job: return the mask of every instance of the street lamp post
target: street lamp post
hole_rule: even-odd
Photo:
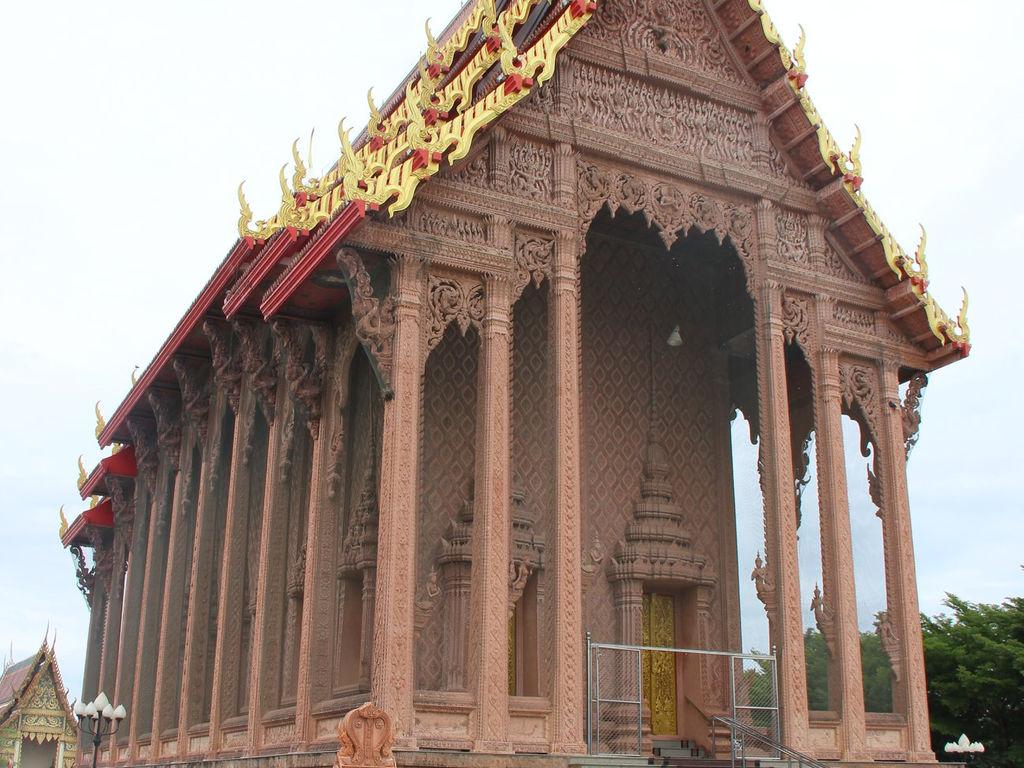
[[[98,753],[103,738],[115,734],[121,722],[126,716],[126,711],[123,705],[112,706],[104,692],[100,692],[94,701],[87,704],[76,702],[73,711],[78,720],[78,726],[81,731],[92,736],[94,750],[93,759],[93,768],[97,768],[98,762]]]

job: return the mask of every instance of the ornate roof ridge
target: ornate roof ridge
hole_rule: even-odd
[[[941,308],[929,291],[928,269],[925,252],[927,237],[922,226],[922,239],[912,259],[882,221],[861,190],[863,179],[860,155],[861,137],[859,127],[853,147],[848,153],[841,150],[806,90],[807,72],[803,53],[805,38],[802,28],[800,40],[792,51],[787,48],[761,0],[747,0],[749,7],[758,14],[765,39],[776,47],[782,64],[786,71],[788,83],[807,119],[815,127],[821,159],[834,176],[841,178],[844,189],[861,212],[865,222],[881,243],[888,266],[899,282],[909,281],[910,288],[926,315],[931,331],[943,346],[951,342],[965,357],[970,351],[970,331],[967,317],[968,301],[967,290],[963,289],[963,301],[955,320]]]

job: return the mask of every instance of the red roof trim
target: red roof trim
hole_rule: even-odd
[[[260,255],[255,265],[241,279],[224,302],[223,309],[226,318],[231,319],[241,308],[255,290],[269,275],[272,270],[280,261],[298,248],[301,241],[310,236],[308,231],[301,232],[291,228],[278,231],[267,247]]]
[[[135,477],[137,473],[137,467],[134,447],[130,445],[111,456],[103,458],[90,475],[87,481],[80,491],[81,498],[85,499],[95,494],[99,485],[109,476],[130,477]]]
[[[65,547],[71,545],[87,526],[92,526],[106,528],[113,528],[114,524],[112,501],[108,498],[101,501],[94,507],[80,514],[68,528],[61,540]]]
[[[111,417],[98,440],[101,447],[105,447],[111,443],[115,434],[122,428],[127,417],[141,400],[160,372],[169,362],[172,356],[223,293],[237,270],[255,246],[249,240],[239,240],[221,266],[168,338],[136,384]]]
[[[332,248],[346,237],[366,216],[366,201],[356,200],[345,208],[327,227],[320,238],[313,242],[307,250],[296,257],[298,261],[279,284],[273,287],[263,299],[260,309],[265,320],[275,314],[300,285],[306,281],[328,256]]]

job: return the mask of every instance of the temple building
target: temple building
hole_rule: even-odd
[[[92,506],[62,531],[91,610],[83,700],[105,691],[129,716],[99,757],[106,767],[277,757],[278,766],[382,765],[476,766],[584,762],[588,753],[728,758],[739,742],[818,761],[932,763],[906,468],[928,374],[970,353],[965,301],[957,317],[945,313],[930,295],[924,237],[914,255],[902,249],[863,195],[860,144],[841,150],[809,98],[802,41],[790,51],[757,0],[471,0],[436,39],[428,28],[425,55],[353,137],[342,127],[335,165],[316,178],[295,143],[276,214],[256,221],[239,187],[238,239],[96,438],[114,451],[79,481]],[[859,618],[850,517],[846,453],[851,447],[870,459],[870,486],[884,558],[884,611]],[[733,424],[745,420],[757,452],[759,554],[739,557],[736,539],[752,527],[737,516]],[[891,670],[891,712],[866,712],[859,627],[874,620]],[[770,645],[763,655],[742,653],[740,593],[752,581],[766,614]],[[828,701],[809,705],[804,617],[811,616],[827,648]],[[797,548],[801,525],[820,527],[820,585],[801,583]],[[801,495],[810,472],[816,476],[817,499]],[[843,437],[846,418],[860,435]]]
[[[78,734],[76,723],[68,704],[67,696],[56,660],[53,645],[44,640],[37,652],[30,657],[18,662],[8,662],[0,673],[0,765],[4,768],[71,768],[75,765]]]

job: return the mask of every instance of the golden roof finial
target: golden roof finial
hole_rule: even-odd
[[[928,278],[928,268],[926,258],[927,235],[924,224],[920,225],[921,235],[915,254],[913,266],[910,272],[909,276],[913,281],[917,281],[919,287],[922,291],[927,290]]]
[[[510,29],[503,23],[497,23],[497,30],[501,41],[500,58],[503,73],[508,75],[520,72],[522,69],[522,63],[519,59],[518,50],[512,36]]]
[[[345,125],[345,117],[339,121],[338,132],[339,138],[342,145],[343,177],[344,175],[347,185],[352,184],[356,184],[362,179],[365,174],[365,168],[364,164],[353,148]]]
[[[238,221],[238,230],[239,236],[243,239],[252,235],[249,226],[252,220],[253,213],[245,197],[243,189],[245,182],[244,180],[239,184],[237,193],[240,209],[240,215]],[[133,373],[133,386],[135,381]]]
[[[90,502],[89,509],[94,509],[99,503],[100,499],[100,495],[91,495],[90,498]]]
[[[851,166],[851,172],[858,177],[862,177],[862,167],[860,153],[862,142],[862,134],[859,125],[855,125],[856,133],[853,145],[849,154],[849,158]]]
[[[431,31],[430,26],[430,18],[428,17],[425,22],[424,26],[428,44],[427,55],[428,61],[432,63],[438,60],[438,44]]]
[[[124,447],[124,443],[115,442],[111,442],[111,456],[115,455],[121,451]]]
[[[64,513],[64,505],[61,505],[59,512],[60,525],[59,528],[59,537],[62,541],[67,531],[68,527],[68,522]]]
[[[378,135],[382,129],[382,117],[373,99],[373,89],[369,88],[367,95],[367,101],[370,113],[369,131],[371,136]]]
[[[137,373],[139,369],[139,365],[135,365],[131,374],[131,383],[133,388],[135,387],[138,381]]]
[[[970,329],[968,321],[968,315],[969,299],[967,289],[962,287],[962,291],[963,295],[961,307],[957,317],[957,325],[960,331],[956,335],[957,341],[969,343],[970,335]]]
[[[96,426],[95,429],[95,437],[99,439],[106,426],[106,422],[101,413],[100,408],[101,401],[97,401],[95,405]]]
[[[79,473],[78,475],[77,486],[80,491],[83,488],[88,478],[83,461],[83,455],[78,456],[78,467]]]
[[[304,181],[306,177],[307,169],[300,156],[298,149],[299,138],[295,138],[292,147],[292,155],[294,167],[294,172],[292,178],[292,185],[295,190],[300,190],[304,185]]]
[[[793,52],[793,59],[796,66],[801,72],[806,72],[806,63],[804,54],[806,42],[806,34],[802,25],[799,25],[800,32],[800,36]]]

